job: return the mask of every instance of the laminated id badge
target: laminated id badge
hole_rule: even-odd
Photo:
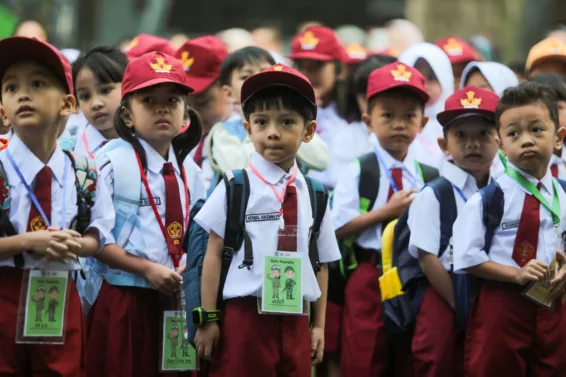
[[[64,344],[65,332],[65,325],[70,287],[70,271],[25,270],[23,275],[16,333],[16,343],[39,344]]]
[[[161,362],[160,371],[165,372],[190,371],[199,369],[199,359],[197,356],[195,348],[188,342],[188,331],[186,327],[186,317],[182,315],[181,311],[164,311],[163,320],[161,356]]]

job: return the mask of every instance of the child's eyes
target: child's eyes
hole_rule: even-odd
[[[508,132],[507,135],[509,137],[515,137],[519,134],[515,131],[510,131],[512,132]]]
[[[384,113],[383,112],[382,117],[386,119],[390,119],[392,118],[392,114],[390,113]]]
[[[462,138],[464,135],[465,134],[461,131],[457,131],[455,136],[459,138]]]
[[[79,101],[87,101],[90,97],[90,95],[88,94],[80,94],[78,97]]]
[[[532,131],[535,133],[537,133],[542,131],[544,130],[540,127],[533,127]]]
[[[290,119],[283,119],[281,123],[285,126],[290,126],[294,124],[294,120]]]
[[[33,81],[32,82],[32,87],[35,88],[41,88],[45,87],[45,83],[43,81],[39,80],[35,80]]]
[[[416,117],[416,114],[414,113],[407,113],[406,116],[407,119],[412,119]]]
[[[103,87],[100,89],[100,93],[104,95],[106,95],[112,92],[113,88],[109,86],[107,87]]]
[[[181,101],[180,100],[179,97],[171,97],[169,100],[169,102],[173,103],[177,103]]]
[[[244,81],[251,76],[249,75],[243,75],[238,78],[242,81]]]
[[[15,92],[16,90],[16,86],[12,84],[8,85],[5,85],[4,92],[8,93]]]
[[[262,119],[257,119],[255,122],[255,124],[262,126],[266,125],[267,124],[266,120]]]
[[[148,97],[143,97],[142,100],[143,103],[153,103],[154,101],[155,100],[151,97],[147,96]]]

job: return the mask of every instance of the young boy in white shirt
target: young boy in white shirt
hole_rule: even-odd
[[[473,302],[468,323],[465,348],[465,376],[566,376],[566,341],[566,310],[560,299],[564,297],[566,269],[562,239],[565,233],[566,213],[559,209],[566,204],[566,195],[561,184],[551,177],[549,163],[554,150],[562,145],[564,129],[559,127],[556,99],[550,88],[531,82],[507,89],[501,97],[495,116],[502,149],[508,160],[505,174],[469,199],[457,218],[453,228],[454,252],[454,270],[467,272],[481,279],[479,290]],[[553,305],[553,309],[536,303],[532,295],[526,294],[531,286],[527,283],[538,283],[538,300]],[[499,216],[494,215],[496,207],[501,207]],[[491,240],[486,235],[491,228],[493,232]]]
[[[199,328],[195,340],[198,355],[212,360],[210,376],[289,376],[310,377],[311,361],[318,364],[323,356],[327,282],[326,263],[337,260],[340,256],[328,208],[323,218],[317,242],[322,269],[316,274],[309,261],[309,232],[313,219],[306,180],[299,170],[295,158],[300,144],[311,140],[316,130],[316,108],[314,91],[307,78],[291,68],[278,64],[247,79],[242,86],[243,111],[246,119],[244,124],[255,148],[249,168],[245,171],[249,178],[250,194],[246,212],[246,230],[251,241],[255,263],[243,269],[244,247],[235,252],[223,292],[218,292],[220,278],[226,219],[226,188],[219,184],[194,220],[211,233],[202,271],[202,308],[207,311],[216,310],[219,294],[225,301],[220,326],[214,321],[206,323]],[[258,314],[258,301],[265,281],[265,258],[276,255],[278,250],[288,250],[302,260],[302,274],[286,274],[280,297],[297,295],[292,283],[286,280],[302,275],[303,300],[313,303],[313,324],[309,331],[308,316],[279,314],[273,315]]]
[[[412,350],[415,376],[431,377],[436,376],[461,376],[463,372],[464,333],[460,329],[454,309],[454,301],[451,276],[450,245],[442,245],[443,236],[441,228],[448,225],[451,231],[453,224],[441,224],[442,219],[440,202],[432,187],[425,187],[410,206],[408,224],[410,230],[409,253],[417,259],[428,281],[428,285],[421,302],[412,343]],[[443,153],[451,159],[441,163],[441,177],[434,183],[446,185],[455,198],[442,198],[443,201],[453,200],[455,204],[452,222],[456,219],[457,212],[462,209],[467,199],[488,183],[491,163],[498,149],[498,142],[494,116],[499,98],[494,92],[476,87],[467,87],[457,91],[447,99],[444,112],[437,114],[437,119],[443,127],[444,137],[440,143]]]

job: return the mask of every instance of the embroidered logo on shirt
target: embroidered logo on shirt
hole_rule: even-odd
[[[150,202],[149,198],[142,198],[141,200],[140,198],[139,206],[151,206],[151,202]],[[157,205],[161,205],[161,201],[160,197],[154,197],[155,203]]]
[[[271,221],[275,221],[280,219],[280,213],[278,212],[274,212],[272,213],[258,214],[254,214],[246,215],[246,222],[254,222]]]
[[[182,228],[181,224],[177,222],[172,222],[167,228],[168,233],[170,237],[174,239],[174,244],[177,245],[180,243],[180,240],[182,232]]]
[[[397,64],[397,69],[391,71],[391,73],[395,81],[409,82],[410,78],[411,78],[412,74],[411,72],[406,70],[406,66],[402,64]]]
[[[471,108],[478,109],[480,104],[481,104],[482,100],[481,98],[475,98],[475,92],[473,91],[468,91],[467,93],[466,91],[467,98],[463,99],[460,100],[460,102],[463,107],[464,108],[469,109]]]
[[[516,221],[505,223],[502,224],[502,230],[506,230],[516,228],[518,228],[519,224],[519,222],[521,221],[517,220]]]
[[[301,48],[304,50],[311,50],[315,49],[319,42],[319,39],[315,37],[313,32],[311,31],[306,31],[303,36],[300,40]]]
[[[450,56],[459,56],[463,54],[463,46],[459,43],[453,38],[449,38],[447,42],[443,47],[444,51]]]
[[[47,225],[44,220],[42,216],[37,216],[31,220],[30,223],[30,227],[32,230],[33,231],[38,231],[45,230],[47,229]]]
[[[157,57],[155,63],[150,63],[151,68],[157,73],[170,73],[172,68],[172,64],[167,64],[165,58],[161,57]]]
[[[181,61],[184,68],[185,73],[186,72],[190,71],[190,69],[194,62],[194,58],[190,57],[190,55],[188,51],[183,51],[181,55],[180,61]]]

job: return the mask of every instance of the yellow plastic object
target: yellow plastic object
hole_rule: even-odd
[[[382,237],[382,247],[381,251],[382,273],[384,275],[391,270],[392,266],[392,259],[394,236],[394,228],[397,223],[397,218],[388,224],[383,232]]]
[[[388,300],[403,294],[402,287],[396,266],[380,277],[379,280],[381,295],[381,300],[383,301]]]

